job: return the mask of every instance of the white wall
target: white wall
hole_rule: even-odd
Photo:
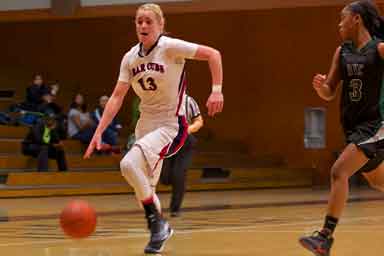
[[[231,10],[238,9],[259,9],[278,8],[304,6],[313,6],[336,5],[342,5],[351,2],[351,0],[197,0],[199,1],[193,0],[81,0],[81,5],[87,7],[92,6],[111,5],[134,4],[149,2],[156,2],[160,3],[169,2],[188,2],[190,7],[192,2],[196,7],[200,6],[205,10],[223,10],[227,9]],[[0,0],[0,11],[25,10],[50,8],[50,4],[51,0]],[[384,0],[376,0],[375,3],[384,3]]]
[[[15,10],[20,10],[39,9],[43,9],[50,8],[50,0],[0,0],[0,10],[2,11]]]
[[[43,9],[50,8],[51,4],[50,5],[51,0],[0,0],[0,11],[24,10],[39,9]],[[81,6],[97,6],[104,5],[127,4],[134,4],[148,2],[190,2],[193,0],[149,0],[151,1],[145,0],[81,0]]]
[[[84,6],[93,6],[106,5],[125,4],[133,4],[150,2],[154,3],[169,2],[192,2],[192,0],[81,0],[81,5]]]

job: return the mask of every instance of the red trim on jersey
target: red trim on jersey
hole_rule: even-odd
[[[177,153],[184,144],[188,136],[188,124],[186,119],[185,116],[179,116],[178,119],[179,128],[178,133],[171,143],[170,143],[163,147],[159,154],[159,158],[156,163],[152,170],[150,171],[149,176],[152,177],[160,161],[164,159],[172,156]]]
[[[186,90],[187,84],[185,73],[184,70],[181,77],[180,85],[181,83],[181,88],[179,90],[179,100],[176,112],[176,116],[180,115],[179,114],[179,111],[183,100],[184,94]]]
[[[168,144],[162,148],[161,152],[159,154],[159,158],[156,163],[152,170],[151,171],[149,176],[152,177],[159,163],[163,158],[164,160],[165,155],[166,155],[171,144],[170,142],[169,144]]]
[[[177,135],[174,139],[165,157],[166,158],[170,157],[178,152],[182,146],[183,146],[188,135],[188,124],[185,116],[179,116],[178,118],[179,130]]]

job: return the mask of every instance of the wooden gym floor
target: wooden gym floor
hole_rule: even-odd
[[[280,189],[276,190],[229,191],[215,192],[198,192],[188,193],[185,200],[185,208],[181,217],[169,219],[176,232],[169,241],[163,255],[181,256],[216,255],[298,256],[312,255],[298,246],[297,239],[301,234],[308,234],[322,225],[328,191],[305,189]],[[143,255],[143,250],[148,238],[142,213],[132,195],[82,196],[81,198],[89,201],[98,212],[98,226],[95,234],[84,240],[74,241],[65,237],[58,226],[58,215],[62,207],[74,197],[56,197],[13,199],[0,199],[0,255],[53,256],[116,256]],[[384,248],[384,194],[367,189],[352,189],[351,200],[336,233],[337,238],[332,255],[343,256],[381,255]],[[169,194],[160,194],[164,206],[168,206]]]

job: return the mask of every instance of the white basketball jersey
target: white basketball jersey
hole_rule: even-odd
[[[184,71],[185,59],[194,57],[197,49],[198,45],[181,40],[172,38],[165,36],[161,36],[158,40],[145,56],[142,53],[140,43],[133,47],[123,58],[120,70],[119,81],[130,83],[136,94],[141,98],[140,107],[141,115],[163,117],[172,115],[175,116],[184,114],[184,105],[183,103],[186,84],[184,77]]]

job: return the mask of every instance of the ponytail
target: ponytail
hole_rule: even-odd
[[[363,23],[366,29],[367,29],[371,36],[373,36],[377,37],[381,39],[384,39],[384,21],[383,17],[380,16],[378,9],[374,3],[372,1],[368,0],[363,0],[359,1],[356,1],[348,5],[347,7],[352,13],[360,15],[363,21]]]

